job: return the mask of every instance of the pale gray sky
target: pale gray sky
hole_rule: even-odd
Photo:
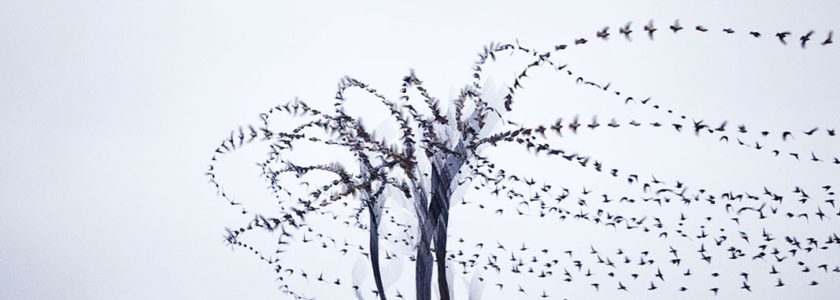
[[[243,251],[232,251],[222,244],[223,228],[242,221],[215,193],[202,176],[211,152],[224,134],[241,124],[258,121],[257,115],[270,106],[298,97],[327,109],[339,79],[347,74],[364,80],[395,96],[402,77],[413,67],[432,93],[444,99],[470,80],[470,68],[482,46],[491,41],[514,41],[546,50],[559,42],[587,36],[606,25],[616,28],[631,20],[638,26],[654,18],[662,27],[677,18],[687,27],[700,23],[718,30],[725,27],[771,33],[790,29],[796,37],[813,28],[820,40],[828,30],[840,30],[840,4],[833,1],[701,1],[597,1],[575,2],[473,1],[456,5],[442,1],[411,3],[338,1],[331,3],[268,1],[0,1],[0,127],[5,135],[0,160],[0,299],[281,299],[271,268]],[[648,95],[681,111],[713,123],[729,120],[772,130],[838,127],[840,60],[838,47],[783,47],[773,38],[760,39],[708,37],[689,33],[678,38],[665,33],[653,43],[639,35],[631,44],[618,37],[556,58],[591,78],[606,81],[633,94]],[[588,153],[631,171],[725,190],[759,190],[764,184],[784,191],[795,186],[838,185],[839,168],[786,161],[683,134],[641,130],[583,135],[562,142],[569,148]],[[455,207],[452,233],[486,240],[507,239],[511,244],[544,242],[560,249],[596,245],[641,249],[659,241],[654,238],[610,232],[585,225],[507,220],[531,233],[495,231],[488,237],[483,213]],[[544,72],[531,82],[520,114],[541,122],[597,114],[603,121],[633,114],[621,106],[604,104],[614,100],[578,86],[557,74]],[[559,171],[521,153],[516,157],[500,152],[499,164],[573,187],[586,186],[617,193],[630,188],[578,169]],[[826,274],[820,287],[757,288],[753,295],[734,290],[721,294],[720,299],[784,297],[819,299],[835,297],[840,275]],[[836,139],[803,137],[790,146],[795,150],[840,155],[840,143]],[[612,298],[623,295],[610,290],[595,294],[586,282],[554,289],[570,299]],[[831,232],[834,222],[774,225],[805,235]],[[638,299],[673,299],[678,293],[661,291],[628,295]],[[664,121],[662,115],[639,111],[635,118]],[[836,265],[840,259],[837,250],[819,258]],[[506,83],[512,74],[501,69],[492,77]],[[484,299],[503,298],[489,286]]]

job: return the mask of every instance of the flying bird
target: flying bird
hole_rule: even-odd
[[[791,34],[790,32],[786,31],[784,32],[782,32],[776,33],[776,37],[779,39],[782,44],[787,45],[785,38]]]
[[[669,28],[675,33],[676,33],[684,28],[679,24],[679,19],[675,20],[674,24],[670,25]]]
[[[648,35],[651,40],[653,40],[653,36],[655,31],[658,29],[654,27],[654,25],[653,20],[650,20],[647,25],[644,26],[644,30],[648,32]]]
[[[827,37],[827,38],[820,44],[824,46],[827,45],[832,44],[833,42],[832,37],[833,39],[833,31],[829,31]]]
[[[814,31],[812,30],[800,37],[801,44],[801,48],[805,49],[806,45],[806,44],[811,38],[811,37],[814,33]]]
[[[631,40],[630,35],[632,32],[632,30],[630,28],[632,23],[630,22],[629,22],[624,26],[619,29],[619,33],[625,36],[625,37],[628,41]]]

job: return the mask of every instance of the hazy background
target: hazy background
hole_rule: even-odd
[[[652,43],[640,35],[630,44],[621,38],[569,54],[568,62],[593,79],[613,82],[634,94],[649,95],[685,112],[714,123],[729,119],[771,129],[808,129],[814,125],[840,128],[839,47],[781,47],[775,39],[750,40],[743,36],[730,40],[688,34],[683,38],[668,37],[665,26],[678,17],[686,28],[701,23],[711,28],[730,27],[771,33],[788,29],[799,35],[815,28],[819,42],[828,29],[839,30],[840,4],[833,1],[702,1],[702,5],[673,1],[475,2],[465,3],[317,2],[249,1],[0,1],[0,128],[4,132],[0,162],[0,299],[281,299],[271,268],[241,251],[232,252],[222,244],[223,227],[238,223],[238,215],[216,196],[203,174],[211,153],[224,135],[243,123],[254,122],[265,108],[297,97],[327,108],[340,76],[351,75],[371,83],[395,96],[402,76],[414,67],[432,93],[443,99],[468,82],[477,52],[490,41],[518,41],[542,49],[582,36],[592,39],[594,32],[607,24],[615,28],[632,19],[637,25],[656,18],[663,37]],[[786,189],[798,184],[837,184],[838,168],[778,160],[684,135],[639,130],[638,135],[595,135],[571,140],[575,147],[626,169],[720,188],[755,190],[766,184]],[[527,98],[538,102],[543,113],[553,112],[562,117],[618,114],[621,108],[586,104],[597,94],[547,75]],[[774,296],[826,298],[837,294],[836,274],[817,288],[786,288]],[[837,140],[801,138],[795,146],[837,156],[840,152]],[[570,298],[607,297],[582,284],[580,290],[566,289]],[[588,179],[573,168],[557,179],[570,184]],[[548,176],[555,171],[516,161],[501,161]],[[674,294],[640,293],[637,298],[672,298]],[[460,210],[452,219],[481,219]],[[722,293],[721,298],[743,298],[748,294]],[[765,289],[755,297],[767,297],[778,291]],[[497,82],[506,82],[512,74],[499,73]],[[835,265],[840,258],[836,253],[830,258]],[[561,234],[563,226],[550,229]]]

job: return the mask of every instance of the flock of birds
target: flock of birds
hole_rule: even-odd
[[[777,234],[767,226],[774,222],[822,224],[840,216],[833,187],[825,184],[814,190],[801,186],[783,190],[767,187],[757,191],[719,191],[693,187],[681,180],[662,180],[653,175],[619,169],[588,155],[566,150],[551,144],[548,137],[611,129],[649,127],[692,133],[757,151],[765,151],[774,157],[840,166],[840,154],[789,151],[782,147],[768,147],[765,142],[774,137],[783,144],[803,136],[835,138],[836,129],[817,127],[776,132],[725,121],[709,123],[654,102],[650,97],[633,97],[612,88],[612,83],[599,83],[577,75],[568,64],[553,62],[554,53],[590,44],[590,39],[608,40],[615,33],[605,26],[592,37],[581,37],[543,52],[516,44],[491,44],[485,47],[473,69],[473,82],[462,91],[461,102],[456,101],[456,122],[445,116],[414,74],[405,77],[402,92],[405,99],[409,88],[416,88],[433,114],[429,119],[418,118],[419,112],[409,104],[401,107],[422,124],[423,138],[401,138],[407,146],[423,144],[428,157],[453,148],[434,135],[432,124],[460,123],[456,128],[466,137],[470,129],[460,113],[466,98],[480,98],[483,65],[495,61],[501,53],[524,54],[535,59],[515,75],[503,98],[502,110],[477,99],[479,124],[490,114],[505,120],[503,109],[511,112],[517,92],[523,89],[532,68],[549,67],[568,76],[576,83],[616,96],[624,105],[642,105],[668,114],[670,121],[644,122],[634,120],[601,122],[595,117],[583,124],[578,117],[528,128],[507,119],[503,128],[514,128],[476,139],[467,148],[471,158],[458,173],[456,185],[487,193],[487,197],[460,200],[457,204],[484,214],[488,218],[507,216],[538,219],[548,222],[581,222],[653,237],[662,241],[660,249],[655,245],[637,252],[626,249],[602,249],[593,244],[586,250],[541,248],[526,242],[489,241],[451,235],[446,258],[451,269],[472,280],[470,286],[489,287],[489,292],[509,292],[521,298],[567,298],[560,292],[537,287],[541,281],[585,285],[596,291],[612,289],[624,292],[653,291],[677,281],[680,293],[695,288],[689,284],[697,280],[711,283],[705,290],[711,295],[733,291],[752,292],[754,288],[821,285],[829,275],[840,276],[840,262],[815,259],[840,250],[840,237],[834,232],[818,236],[799,236],[787,233]],[[344,170],[332,165],[302,167],[283,160],[282,152],[291,150],[293,142],[305,140],[357,145],[346,139],[327,141],[305,134],[307,128],[322,128],[347,139],[344,116],[330,116],[297,100],[261,113],[262,124],[241,127],[223,140],[213,155],[207,174],[219,195],[246,215],[250,210],[227,193],[217,178],[217,163],[223,156],[249,144],[268,142],[270,155],[258,165],[280,208],[280,215],[272,217],[259,214],[242,226],[227,230],[226,243],[248,250],[275,269],[283,291],[297,299],[311,299],[304,286],[292,285],[300,279],[315,287],[341,287],[353,292],[357,298],[412,298],[410,291],[391,289],[380,295],[380,290],[355,281],[326,266],[321,270],[305,270],[280,258],[288,249],[310,247],[336,251],[336,256],[359,255],[370,258],[371,250],[364,241],[353,241],[321,231],[312,221],[316,215],[356,229],[369,230],[365,205],[355,193],[327,194],[327,190],[351,182]],[[497,145],[503,143],[514,144],[534,154],[561,158],[561,162],[611,176],[631,186],[638,195],[613,195],[582,187],[563,187],[499,168],[495,162],[477,153],[478,145]],[[386,205],[380,217],[399,231],[380,235],[386,245],[383,258],[387,261],[417,261],[415,255],[389,249],[417,247],[417,220],[399,218],[391,205]],[[318,187],[308,195],[294,194],[282,180],[282,173],[301,175],[315,168],[339,174],[341,179]],[[277,249],[270,253],[244,241],[241,237],[256,228],[278,233]],[[373,87],[354,79],[344,79],[338,89],[336,107],[341,107],[345,88],[359,88],[381,99],[394,116],[402,112]],[[269,123],[278,113],[310,120],[287,132],[272,131]],[[833,45],[832,31],[819,38],[813,30],[798,36],[799,47]],[[651,21],[641,28],[649,40],[666,30],[675,35],[693,28],[683,28],[678,20],[662,30]],[[795,36],[787,31],[770,33],[743,31],[748,38],[773,37],[786,46]],[[751,269],[729,274],[736,262],[760,263],[767,269],[761,273]],[[698,24],[693,30],[702,33],[741,34],[733,28],[710,29]],[[617,34],[631,41],[638,30],[630,22],[618,29]],[[651,206],[652,215],[631,215],[625,207]],[[691,214],[695,207],[712,208],[720,214],[701,216]],[[373,138],[353,130],[356,139],[373,144]],[[370,152],[387,154],[394,150],[371,146]],[[320,205],[308,198],[328,197]],[[345,208],[352,212],[342,215],[335,212]]]
[[[634,31],[632,28],[632,22],[628,22],[623,26],[619,28],[618,33],[623,36],[628,40],[631,40],[631,35]],[[654,33],[659,30],[654,24],[654,20],[650,20],[647,24],[643,26],[643,30],[652,41],[654,38]],[[811,30],[799,37],[800,46],[804,49],[808,43],[814,37],[815,31]],[[789,31],[783,31],[781,32],[776,32],[774,36],[783,44],[786,46],[788,42],[787,38],[793,34]],[[675,20],[673,24],[669,25],[667,28],[675,34],[683,30],[687,30],[685,27],[681,26],[679,20]],[[611,34],[609,27],[604,27],[595,34],[595,38],[608,39]],[[833,43],[833,31],[829,31],[824,39],[818,44],[825,46]],[[694,28],[695,31],[704,33],[711,31],[703,25],[696,25]],[[757,31],[748,31],[749,35],[755,38],[761,38],[763,34]],[[736,34],[735,30],[731,28],[724,28],[720,30],[726,34]],[[586,38],[579,38],[574,41],[575,45],[584,44],[588,41]]]

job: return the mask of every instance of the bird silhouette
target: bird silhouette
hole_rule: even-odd
[[[669,26],[670,29],[675,33],[676,33],[681,30],[683,30],[683,27],[681,26],[680,25],[678,18],[677,20],[675,20],[673,24]]]
[[[811,37],[814,33],[814,31],[812,30],[800,37],[801,45],[801,47],[804,49],[806,47],[806,43],[811,39]]]
[[[790,32],[786,31],[784,32],[782,32],[776,33],[776,37],[779,39],[782,44],[787,45],[785,38],[791,34]]]
[[[833,31],[829,31],[827,36],[825,40],[822,42],[821,43],[822,46],[828,45],[833,43],[833,39],[832,41],[833,35]]]
[[[650,20],[647,25],[644,26],[644,30],[647,32],[650,39],[653,40],[654,34],[654,32],[658,29],[654,27],[653,20]]]

